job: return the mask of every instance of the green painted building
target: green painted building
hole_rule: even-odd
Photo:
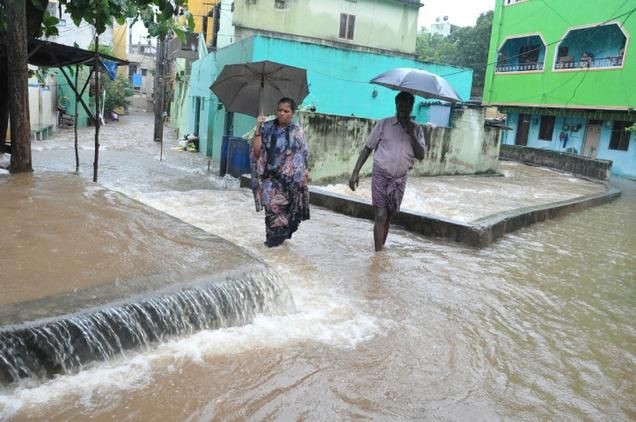
[[[497,106],[508,115],[508,125],[514,129],[504,135],[503,143],[572,152],[613,161],[612,172],[619,175],[636,176],[636,136],[625,129],[636,123],[636,49],[631,39],[636,35],[636,0],[579,1],[575,0],[497,0],[495,11],[483,100],[484,104]]]

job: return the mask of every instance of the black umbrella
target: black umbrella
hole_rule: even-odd
[[[262,61],[249,63],[226,65],[210,88],[223,104],[228,112],[229,111],[256,116],[264,110],[269,112],[274,110],[280,98],[285,97],[292,98],[298,105],[309,94],[305,69],[290,66],[270,61]]]
[[[395,68],[379,75],[372,79],[370,83],[381,85],[399,91],[404,91],[427,98],[434,98],[454,103],[462,101],[459,96],[447,80],[438,75],[423,70],[411,68]]]

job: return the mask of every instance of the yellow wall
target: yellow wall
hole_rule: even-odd
[[[215,5],[221,1],[219,0],[188,0],[188,10],[194,17],[195,27],[194,32],[199,33],[203,32],[203,21],[207,19],[207,30],[205,36],[207,45],[210,45],[212,41],[212,33],[214,25],[213,17],[207,17],[208,13],[213,10]]]
[[[113,28],[113,53],[115,57],[125,60],[127,60],[128,42],[128,28],[127,24],[121,25],[114,23]],[[127,77],[128,75],[128,66],[119,66],[117,73],[122,76]]]

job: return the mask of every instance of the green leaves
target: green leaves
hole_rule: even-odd
[[[48,11],[45,11],[42,21],[42,33],[46,38],[59,35],[57,26],[59,22],[59,20],[57,17],[50,15]]]
[[[155,37],[164,38],[173,31],[178,35],[177,30],[182,32],[194,29],[194,21],[188,23],[188,29],[178,24],[174,18],[176,12],[187,4],[187,0],[60,0],[75,23],[78,27],[83,20],[96,28],[97,34],[103,33],[107,26],[112,26],[114,21],[123,26],[126,22],[127,18],[131,18],[135,21],[140,20],[144,23],[150,35]]]
[[[489,11],[480,15],[475,26],[458,28],[447,37],[429,33],[419,34],[416,43],[416,53],[421,60],[466,67],[473,69],[473,95],[480,95],[483,88],[491,31],[493,12]]]

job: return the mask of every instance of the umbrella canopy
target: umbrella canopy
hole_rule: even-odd
[[[250,63],[226,65],[210,88],[223,104],[228,111],[256,116],[264,110],[268,112],[273,111],[282,97],[290,97],[298,104],[309,94],[305,69],[290,66],[270,61],[263,61]]]
[[[426,71],[412,68],[396,68],[378,75],[369,82],[375,84],[399,91],[404,91],[427,98],[433,98],[455,103],[461,101],[459,96],[449,82],[440,76]]]

